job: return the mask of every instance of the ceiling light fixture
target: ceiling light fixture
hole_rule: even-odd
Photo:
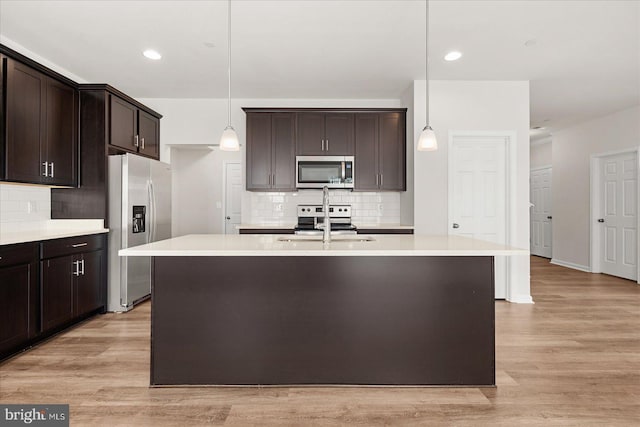
[[[447,53],[444,58],[447,61],[455,61],[461,58],[462,57],[462,53],[458,51],[452,51],[448,53]]]
[[[433,151],[438,149],[435,133],[429,124],[429,89],[428,66],[428,37],[429,15],[429,0],[425,0],[426,6],[426,21],[425,30],[426,38],[425,36],[426,44],[426,77],[425,75],[426,85],[425,97],[426,103],[426,124],[421,133],[418,140],[417,149],[419,151]]]
[[[220,141],[220,149],[224,151],[239,151],[239,142],[237,134],[231,123],[231,0],[228,0],[228,123],[222,134]]]
[[[143,55],[147,58],[153,60],[160,60],[162,57],[162,55],[158,52],[152,49],[148,49],[144,51],[143,50]]]

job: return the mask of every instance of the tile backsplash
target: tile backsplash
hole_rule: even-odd
[[[0,228],[9,231],[17,231],[30,230],[38,227],[51,218],[51,207],[50,188],[46,187],[0,183]]]
[[[293,223],[297,222],[296,206],[304,204],[322,204],[322,190],[305,190],[294,193],[250,193],[250,209],[246,210],[247,216],[243,215],[242,222],[249,224],[272,224]],[[343,190],[330,190],[330,203],[334,205],[339,204],[347,204],[352,206],[352,221],[357,224],[400,224],[400,192],[355,192]]]

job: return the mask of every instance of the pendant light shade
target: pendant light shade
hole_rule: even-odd
[[[422,131],[419,137],[417,147],[417,151],[434,151],[438,149],[436,137],[434,132],[431,126],[427,125]]]
[[[239,140],[237,134],[235,130],[232,126],[227,126],[223,132],[221,137],[219,146],[221,150],[226,151],[239,151]]]
[[[426,46],[426,62],[425,85],[426,87],[425,92],[426,114],[426,124],[421,133],[418,140],[417,147],[417,151],[434,151],[438,149],[437,141],[435,133],[429,123],[429,97],[428,54],[428,38],[429,16],[429,0],[425,0],[426,6],[425,38]]]
[[[236,132],[231,123],[231,0],[229,0],[228,3],[228,123],[222,134],[219,145],[221,150],[226,151],[239,151],[239,140]]]

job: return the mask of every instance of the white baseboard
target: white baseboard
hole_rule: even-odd
[[[534,304],[534,302],[531,296],[532,295],[521,294],[519,295],[512,296],[506,299],[510,302],[512,303],[525,304]]]
[[[588,266],[586,266],[570,262],[560,260],[553,258],[555,259],[551,259],[550,263],[556,265],[573,269],[585,272],[591,273],[591,268]]]

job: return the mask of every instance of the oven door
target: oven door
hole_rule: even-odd
[[[353,156],[296,156],[296,176],[297,188],[323,188],[325,185],[329,188],[354,188]]]

